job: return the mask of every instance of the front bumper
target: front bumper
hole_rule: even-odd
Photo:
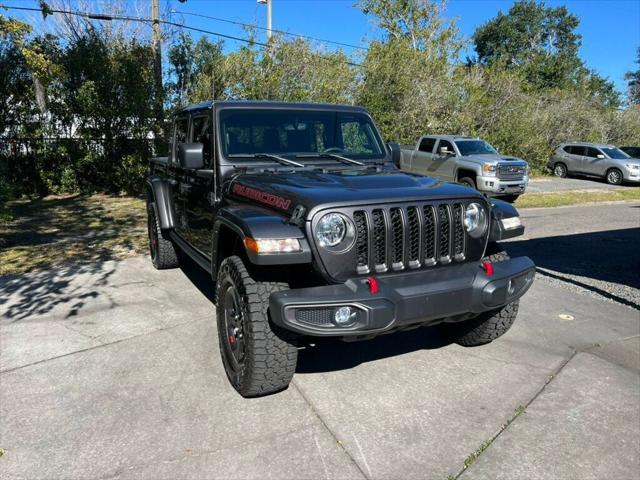
[[[342,284],[290,290],[275,293],[270,296],[270,312],[273,322],[286,329],[302,334],[314,336],[364,336],[377,334],[398,328],[439,323],[445,321],[461,321],[486,311],[501,307],[521,297],[532,285],[536,267],[528,257],[519,257],[493,264],[493,275],[488,275],[478,263],[469,263],[430,270],[377,278],[379,289],[377,293],[371,292],[366,278],[351,279]],[[342,306],[349,306],[357,312],[352,325],[338,326],[333,322],[334,312]]]
[[[631,182],[640,182],[640,169],[631,169],[627,167],[625,167],[623,173],[623,177],[624,181]]]
[[[479,177],[477,179],[477,187],[479,191],[481,191],[497,195],[511,195],[524,193],[528,184],[528,177],[526,176],[519,180],[515,180],[511,181],[501,180],[496,177]]]

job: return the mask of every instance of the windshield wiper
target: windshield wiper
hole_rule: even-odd
[[[312,154],[304,154],[296,155],[296,158],[330,158],[338,160],[344,163],[356,165],[361,166],[365,166],[365,163],[339,155],[331,153],[314,153]]]
[[[265,159],[269,159],[277,162],[284,165],[298,167],[305,167],[305,165],[274,154],[264,153],[257,153],[253,154],[235,154],[227,155],[228,158],[246,158]]]

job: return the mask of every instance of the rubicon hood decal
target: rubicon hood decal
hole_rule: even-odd
[[[291,205],[291,201],[290,199],[273,194],[265,192],[243,185],[239,183],[235,183],[232,189],[233,193],[239,196],[243,197],[277,208],[287,211]]]

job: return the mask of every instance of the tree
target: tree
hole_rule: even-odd
[[[625,74],[625,78],[628,82],[628,92],[627,94],[629,103],[635,105],[640,105],[640,47],[637,50],[637,55],[636,62],[639,67],[636,71],[630,71]]]
[[[442,15],[446,5],[446,0],[359,0],[357,5],[366,15],[372,15],[378,26],[392,39],[408,39],[413,49],[425,52],[432,56],[449,59],[456,57],[462,45],[458,37],[458,31],[453,21],[446,22]]]
[[[582,37],[575,32],[580,20],[563,6],[555,8],[546,7],[544,3],[531,0],[519,0],[512,5],[507,14],[499,12],[497,16],[478,28],[473,36],[478,60],[482,65],[500,61],[508,68],[521,68],[527,80],[538,87],[564,87],[573,81],[582,66],[582,61],[577,57]]]

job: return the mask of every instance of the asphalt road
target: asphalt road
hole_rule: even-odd
[[[558,178],[556,177],[546,177],[542,178],[537,178],[530,180],[527,188],[527,192],[532,193],[538,193],[559,192],[577,190],[610,190],[630,188],[640,188],[638,185],[634,185],[626,184],[621,186],[611,185],[607,184],[603,179],[588,177]]]
[[[359,343],[324,342],[301,351],[298,369],[290,389],[262,399],[242,400],[228,384],[219,357],[211,297],[211,286],[205,274],[187,262],[182,269],[155,272],[145,257],[63,269],[50,272],[0,278],[0,438],[2,478],[143,478],[147,479],[204,478],[439,478],[504,479],[635,478],[640,470],[640,310],[542,273],[521,303],[519,318],[507,335],[489,345],[470,349],[448,344],[431,329],[424,328]],[[596,279],[637,289],[637,277],[623,275],[637,263],[637,204],[525,211],[527,238],[509,244],[509,251],[525,247],[539,263],[548,257],[557,262],[543,268],[563,275],[585,256],[575,252],[564,260],[551,254],[557,249],[580,249],[597,241],[593,263],[603,256],[611,263]],[[606,238],[625,238],[611,248]],[[602,237],[594,233],[616,229]]]

